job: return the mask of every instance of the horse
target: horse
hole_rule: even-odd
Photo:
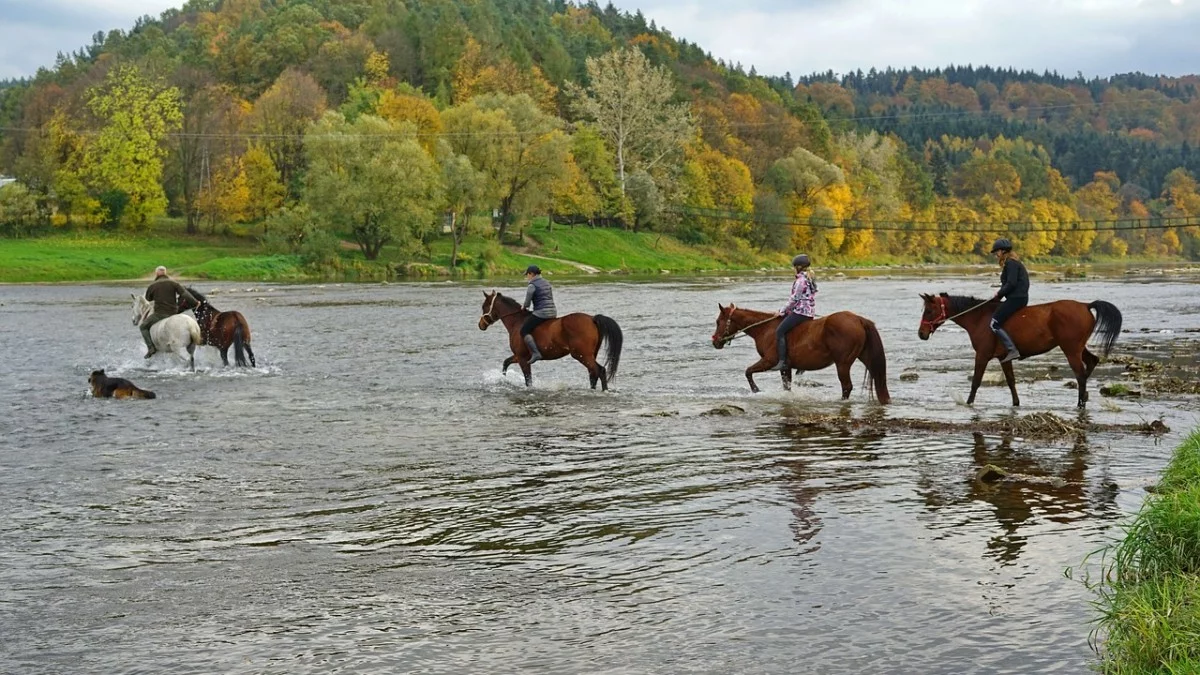
[[[875,325],[872,321],[848,311],[842,311],[802,323],[788,333],[788,362],[798,372],[819,370],[835,364],[842,389],[842,400],[848,399],[853,388],[849,368],[855,359],[860,360],[867,367],[867,377],[878,401],[884,404],[891,402],[886,383],[886,360],[881,338]],[[752,375],[771,369],[779,360],[774,332],[782,317],[774,313],[738,308],[732,303],[728,307],[720,305],[712,343],[715,349],[721,349],[741,332],[753,338],[760,359],[744,371],[753,393],[760,392]],[[792,369],[785,369],[781,374],[784,390],[791,389]]]
[[[177,314],[158,321],[150,329],[151,340],[159,352],[170,352],[183,358],[178,351],[185,348],[189,356],[185,359],[189,363],[191,370],[195,370],[194,357],[195,347],[203,344],[200,329],[195,319],[185,314]],[[132,323],[138,327],[153,311],[153,304],[143,296],[131,293],[132,301]]]
[[[224,365],[229,366],[227,355],[230,345],[234,347],[236,366],[256,367],[255,357],[251,346],[251,333],[248,323],[242,314],[236,311],[221,311],[209,304],[205,296],[192,287],[188,287],[188,291],[197,299],[198,305],[192,309],[200,326],[203,343],[218,348]],[[249,363],[245,360],[248,355]]]
[[[1065,355],[1078,383],[1078,408],[1085,407],[1089,397],[1086,383],[1100,359],[1085,347],[1093,334],[1100,339],[1099,348],[1101,356],[1109,355],[1120,333],[1122,321],[1121,312],[1111,303],[1099,300],[1086,304],[1071,299],[1026,306],[1005,322],[1004,329],[1008,332],[1021,355],[1021,360],[1042,354],[1058,346]],[[952,320],[967,331],[975,352],[975,366],[967,405],[973,404],[985,370],[990,359],[1003,357],[1007,351],[991,330],[990,321],[999,301],[942,293],[938,295],[921,294],[924,308],[918,332],[919,339],[927,340],[934,331],[948,320]],[[1020,406],[1012,362],[1003,362],[1002,368],[1012,399],[1012,406]]]
[[[570,355],[588,369],[591,389],[595,389],[598,381],[605,392],[616,376],[623,342],[623,334],[617,322],[609,317],[598,314],[573,313],[541,323],[532,333],[543,360],[554,360]],[[513,356],[505,359],[502,373],[515,361],[519,365],[524,376],[526,386],[532,386],[531,366],[528,360],[531,355],[520,334],[521,324],[532,314],[515,300],[495,291],[489,293],[485,291],[482,312],[478,325],[481,332],[499,320],[508,331],[509,343]],[[606,343],[606,364],[601,365],[597,360],[602,344]]]

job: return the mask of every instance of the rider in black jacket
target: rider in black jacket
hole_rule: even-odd
[[[1003,300],[993,315],[991,329],[1006,348],[1008,353],[1000,359],[1002,364],[1021,357],[1011,338],[1003,328],[1005,321],[1028,304],[1028,298],[1030,282],[1028,272],[1023,264],[1012,253],[1012,242],[1006,238],[999,238],[994,244],[991,253],[996,254],[1002,269],[1000,280],[1001,287],[992,300]]]

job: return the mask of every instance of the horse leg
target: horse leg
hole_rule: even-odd
[[[784,391],[790,391],[792,384],[792,368],[786,368],[780,372],[782,385]]]
[[[1077,407],[1084,408],[1089,398],[1086,388],[1087,381],[1091,370],[1085,364],[1085,360],[1082,354],[1066,354],[1069,364],[1076,376],[1079,391],[1078,398]]]
[[[530,364],[525,361],[518,361],[519,365],[523,374],[526,386],[531,388],[532,384],[532,377]]]
[[[191,343],[187,345],[188,358],[191,372],[195,372],[194,353],[195,349],[195,345]]]
[[[746,369],[745,374],[753,393],[757,393],[760,391],[753,378],[753,374],[766,371],[777,364],[777,360],[773,359],[760,358],[760,360]]]
[[[517,361],[516,357],[515,356],[510,356],[505,359],[502,364],[502,376],[506,374],[507,370],[513,363]]]
[[[1016,386],[1014,370],[1013,369],[1012,362],[1002,362],[1002,368],[1006,381],[1011,393],[1012,399],[1012,404],[1015,408],[1020,406],[1019,398]]]
[[[594,390],[598,381],[602,386],[602,391],[607,391],[607,376],[604,368],[596,361],[594,356],[578,353],[572,353],[572,357],[581,363],[588,370],[589,376],[590,387]]]
[[[973,405],[977,391],[981,384],[983,375],[986,369],[988,363],[991,359],[990,353],[977,351],[976,355],[974,372],[972,378],[970,394],[967,401],[967,405]]]
[[[842,400],[848,400],[853,389],[852,380],[850,374],[850,367],[854,360],[848,361],[841,361],[837,362],[836,367],[838,377],[841,384],[842,392]]]
[[[1098,365],[1101,359],[1091,352],[1085,347],[1082,353],[1082,359],[1085,366],[1086,377],[1089,378],[1097,365]]]
[[[229,347],[228,345],[219,348],[221,358],[224,366],[229,367],[229,362],[227,356]]]
[[[245,351],[249,359],[251,369],[252,368],[256,368],[256,364],[255,357],[253,351],[249,342],[245,342],[243,345]]]

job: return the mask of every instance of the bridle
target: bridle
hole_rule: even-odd
[[[744,335],[747,330],[769,322],[777,318],[776,316],[771,316],[765,319],[735,330],[731,335],[729,332],[729,327],[732,318],[732,314],[736,307],[731,304],[728,309],[729,313],[725,320],[726,329],[722,335],[713,334],[712,338],[713,342],[727,343]]]
[[[511,311],[498,317],[493,318],[492,314],[496,300],[500,295],[499,291],[492,295],[486,311],[481,316],[480,321],[484,322],[485,326],[489,326],[502,319],[512,315],[517,314],[523,311],[521,308]]]
[[[933,297],[938,313],[933,319],[921,319],[920,328],[928,327],[930,335],[939,327],[946,322],[962,316],[988,304],[991,300],[985,300],[963,311],[957,313],[951,316],[947,316],[948,310],[948,298],[939,295]]]

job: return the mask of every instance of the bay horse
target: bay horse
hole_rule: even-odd
[[[236,366],[247,367],[256,367],[255,357],[251,345],[251,333],[248,323],[242,314],[236,311],[221,311],[211,305],[205,296],[192,287],[188,287],[188,291],[197,299],[198,305],[192,309],[199,323],[203,344],[218,348],[224,365],[229,366],[228,356],[230,345],[234,348]]]
[[[592,390],[599,381],[603,391],[607,391],[609,383],[616,377],[623,341],[623,334],[617,322],[607,316],[573,313],[541,323],[532,333],[543,360],[554,360],[570,355],[587,368]],[[519,365],[524,376],[526,386],[532,386],[531,368],[528,359],[531,355],[520,334],[520,328],[531,312],[522,308],[519,302],[498,292],[485,292],[482,310],[478,325],[481,331],[500,320],[508,331],[509,345],[513,355],[505,360],[503,366],[504,371],[515,361]],[[603,342],[607,344],[605,366],[596,361]]]
[[[880,403],[887,404],[891,400],[886,383],[886,360],[881,338],[875,325],[872,321],[848,311],[842,311],[802,323],[788,333],[788,362],[792,368],[781,372],[783,388],[790,391],[793,369],[799,372],[819,370],[835,364],[841,386],[842,400],[848,399],[853,388],[850,373],[851,364],[857,359],[867,367],[868,384],[874,388],[874,395]],[[778,361],[775,331],[782,318],[775,313],[738,308],[732,303],[728,307],[719,305],[719,312],[712,340],[714,348],[721,349],[742,331],[753,339],[760,359],[744,371],[753,393],[760,392],[752,375],[771,369]]]
[[[1121,332],[1122,314],[1113,304],[1100,300],[1087,304],[1072,300],[1059,300],[1053,302],[1025,306],[1003,324],[1021,355],[1020,360],[1043,354],[1058,346],[1065,355],[1078,383],[1078,407],[1084,408],[1089,398],[1086,383],[1100,359],[1085,347],[1093,335],[1098,337],[1100,354],[1107,357]],[[973,404],[985,370],[990,359],[1003,357],[1007,352],[990,328],[990,320],[1000,301],[942,294],[938,295],[920,294],[925,304],[917,336],[926,341],[938,327],[950,319],[966,330],[975,351],[975,366],[967,405]],[[1013,406],[1020,405],[1011,361],[1001,364],[1005,379],[1011,393]]]
[[[150,335],[157,351],[163,353],[172,353],[189,363],[191,370],[195,371],[194,358],[195,348],[203,344],[200,329],[196,320],[186,314],[176,314],[156,322],[150,329]],[[153,311],[154,304],[141,295],[132,293],[132,321],[135,326],[140,326]],[[186,359],[179,353],[181,349],[186,349],[188,355]]]

